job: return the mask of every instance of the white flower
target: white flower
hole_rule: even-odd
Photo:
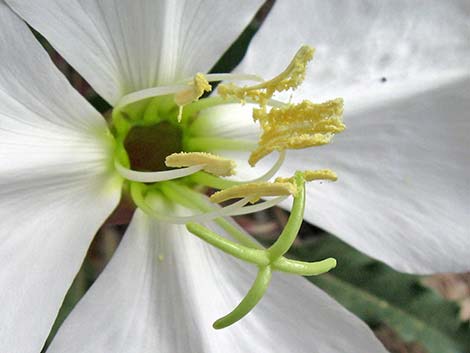
[[[0,352],[39,352],[67,289],[78,269],[93,235],[118,203],[123,183],[112,162],[113,140],[104,121],[92,107],[76,93],[55,68],[27,28],[4,4],[0,2],[0,123],[2,167],[0,199],[3,224],[0,233],[2,322],[0,330]],[[210,327],[213,320],[230,310],[244,295],[255,277],[256,269],[226,255],[195,238],[181,225],[155,221],[138,210],[110,264],[64,324],[49,351],[54,352],[234,352],[239,351],[274,352],[380,352],[384,350],[364,325],[323,293],[300,278],[276,274],[265,297],[245,320],[224,330],[215,331]],[[27,22],[45,36],[70,64],[76,68],[101,96],[114,106],[138,92],[155,87],[153,94],[199,72],[207,72],[247,24],[259,6],[260,2],[200,1],[55,1],[6,1]],[[410,244],[396,239],[403,232],[391,232],[389,219],[403,214],[381,209],[381,221],[364,219],[366,212],[374,212],[374,197],[397,195],[406,203],[398,210],[408,214],[413,204],[400,189],[381,189],[388,177],[363,151],[369,146],[381,151],[373,136],[365,137],[355,128],[361,139],[323,162],[322,167],[334,165],[348,187],[341,187],[342,194],[333,196],[328,185],[324,193],[317,186],[313,197],[325,207],[316,209],[319,224],[345,237],[350,234],[352,243],[402,269],[425,271],[468,268],[463,250],[468,243],[465,220],[461,229],[454,220],[468,203],[468,195],[451,193],[456,187],[466,191],[468,168],[450,165],[448,174],[427,172],[427,164],[439,161],[441,149],[424,150],[410,149],[411,160],[404,154],[388,154],[396,159],[394,166],[414,172],[424,171],[423,188],[416,191],[416,203],[429,199],[426,181],[434,188],[451,177],[451,185],[435,191],[443,198],[411,217],[424,217],[423,230],[416,229]],[[445,138],[438,147],[454,152],[449,159],[468,163],[464,148],[469,139],[461,131],[469,125],[463,118],[457,130],[436,130]],[[433,210],[446,201],[460,202],[439,218],[448,227],[452,221],[453,238],[433,237],[423,245],[417,238],[432,230]],[[438,108],[449,103],[448,119],[464,113],[468,104],[468,90],[458,95],[451,91],[440,92]],[[448,125],[439,115],[427,113],[437,126],[414,126],[414,120],[400,110],[414,138]],[[363,245],[362,239],[373,241],[384,230],[397,249],[394,255],[404,254],[397,264],[383,248]],[[240,126],[225,113],[219,124],[230,122],[233,129],[214,127],[212,133],[238,137]],[[375,100],[378,114],[391,114],[397,106],[385,95]],[[408,148],[399,128],[383,145],[390,146],[397,140]],[[363,122],[376,134],[388,132],[391,127]],[[278,26],[280,2],[268,24]],[[361,225],[369,232],[368,237],[358,238]],[[357,152],[350,165],[340,159]],[[209,226],[220,234],[226,232],[214,223]],[[371,109],[364,93],[363,110]],[[423,170],[413,166],[416,161],[424,161]],[[364,187],[363,177],[376,176]],[[302,12],[295,17],[302,20],[310,12]],[[214,107],[206,116],[226,108]],[[396,99],[409,98],[407,90]],[[292,163],[302,163],[303,154]],[[255,44],[250,61],[257,55]],[[412,101],[406,100],[406,107],[413,107]],[[456,58],[467,58],[458,52]],[[418,84],[413,92],[421,92]],[[355,214],[354,223],[348,218]],[[424,97],[423,102],[434,104]]]

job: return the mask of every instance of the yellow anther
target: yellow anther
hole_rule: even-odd
[[[177,93],[174,98],[175,102],[179,107],[178,121],[182,120],[181,119],[183,106],[198,100],[205,92],[209,92],[213,89],[202,73],[197,73],[194,78],[192,83],[190,83],[188,88]]]
[[[210,198],[212,202],[217,203],[236,198],[241,198],[248,197],[252,203],[258,201],[261,197],[274,196],[294,195],[297,191],[295,184],[288,182],[257,182],[253,183],[250,183],[239,185],[214,193]]]
[[[223,98],[234,97],[245,103],[247,97],[248,98],[258,103],[263,107],[265,107],[268,100],[272,97],[275,92],[279,92],[291,89],[295,89],[302,83],[305,78],[306,71],[308,62],[312,60],[314,52],[314,48],[307,46],[302,46],[298,51],[286,69],[277,76],[272,79],[256,85],[240,87],[232,83],[219,85],[218,92]]]
[[[234,161],[208,153],[202,152],[182,152],[172,154],[166,157],[165,161],[166,167],[178,167],[176,168],[198,165],[204,165],[203,170],[211,174],[219,176],[230,176],[235,174],[236,163]]]
[[[319,170],[307,170],[302,172],[303,179],[307,182],[313,181],[316,180],[325,180],[336,181],[337,177],[336,173],[329,169],[323,169]],[[279,177],[275,179],[275,182],[284,183],[293,183],[295,182],[294,177],[287,178]]]
[[[303,173],[304,179],[308,182],[316,180],[325,180],[336,181],[338,178],[336,173],[329,169],[323,169],[321,170],[308,170]]]
[[[187,89],[181,91],[176,94],[174,99],[176,104],[180,106],[183,106],[197,100],[206,92],[211,92],[212,88],[202,73],[197,73],[194,78],[192,83],[189,84]]]
[[[346,128],[342,121],[343,105],[342,99],[336,99],[320,104],[315,104],[307,100],[297,104],[290,104],[280,108],[272,108],[268,113],[263,109],[254,109],[254,116],[255,120],[259,120],[263,132],[259,141],[257,149],[250,155],[249,162],[252,167],[261,159],[273,151],[282,151],[286,149],[299,149],[326,144],[330,142],[334,134],[341,132]]]

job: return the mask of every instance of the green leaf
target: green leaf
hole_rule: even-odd
[[[338,262],[337,268],[324,275],[308,279],[328,293],[343,305],[362,319],[371,325],[384,323],[396,331],[404,340],[420,342],[431,353],[470,353],[470,327],[469,322],[461,322],[458,317],[459,308],[457,304],[445,300],[432,290],[425,287],[420,283],[423,277],[396,272],[384,264],[370,258],[347,245],[343,242],[331,236],[326,236],[313,244],[294,250],[293,255],[304,261],[316,261],[328,257],[335,257]]]

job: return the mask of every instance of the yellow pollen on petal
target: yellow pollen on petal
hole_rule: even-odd
[[[240,87],[232,83],[219,85],[218,92],[222,98],[226,98],[233,97],[238,98],[241,102],[245,102],[247,98],[248,98],[258,103],[264,108],[269,99],[273,96],[275,92],[281,92],[291,89],[295,89],[302,83],[305,78],[308,63],[312,60],[314,52],[313,48],[305,45],[300,48],[286,69],[277,76],[269,80],[256,85]]]
[[[251,203],[257,202],[261,197],[274,196],[279,196],[292,195],[296,194],[297,190],[296,185],[290,182],[261,182],[249,183],[241,185],[237,185],[224,190],[219,191],[210,196],[210,200],[215,203],[219,203],[231,199],[248,197]]]
[[[302,176],[305,181],[308,182],[316,180],[325,180],[336,181],[338,178],[336,173],[329,169],[322,169],[318,170],[307,170],[302,172]],[[295,182],[294,177],[287,178],[279,177],[275,179],[275,182],[284,183],[291,183]]]
[[[179,107],[178,121],[180,122],[182,114],[183,106],[198,100],[205,92],[211,92],[212,88],[208,81],[202,73],[197,73],[194,78],[192,83],[189,84],[188,88],[181,91],[175,94],[174,101]]]
[[[203,170],[211,174],[218,176],[230,176],[235,174],[236,163],[233,161],[210,153],[202,152],[181,152],[179,153],[174,153],[166,157],[165,164],[168,167],[187,167],[197,165],[204,165]]]
[[[252,167],[262,158],[274,151],[282,151],[288,149],[301,149],[326,144],[330,142],[335,133],[341,132],[346,128],[342,120],[343,106],[343,102],[340,98],[319,104],[315,104],[306,100],[298,104],[290,104],[280,108],[273,108],[267,113],[264,108],[255,109],[253,113],[254,119],[259,121],[263,132],[261,136],[257,147],[250,156],[249,162]]]

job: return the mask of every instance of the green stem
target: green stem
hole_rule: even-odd
[[[306,262],[288,259],[283,257],[280,257],[272,263],[273,270],[276,270],[292,274],[295,274],[305,276],[310,276],[319,275],[329,271],[336,266],[336,260],[333,258],[328,258],[324,260],[316,262]]]
[[[272,277],[271,266],[261,267],[256,278],[252,286],[246,295],[235,309],[230,313],[214,322],[213,327],[216,329],[221,329],[229,326],[238,321],[246,315],[256,306],[263,296],[267,289]]]
[[[253,248],[244,246],[231,241],[223,237],[203,226],[197,223],[189,222],[185,225],[188,231],[217,248],[239,259],[261,266],[267,266],[270,262],[265,250],[253,249]]]
[[[271,263],[266,250],[256,249],[233,242],[223,237],[203,226],[197,223],[190,222],[185,225],[188,231],[210,244],[227,253],[242,260],[261,266],[272,265],[272,269],[293,274],[308,276],[318,275],[327,272],[336,266],[336,260],[332,258],[310,263],[301,261],[292,260],[282,257]]]
[[[274,244],[267,250],[269,254],[270,259],[274,261],[286,253],[292,245],[299,231],[302,224],[305,206],[305,183],[303,179],[302,173],[295,173],[295,180],[298,190],[294,198],[292,209],[287,223],[281,234]]]

